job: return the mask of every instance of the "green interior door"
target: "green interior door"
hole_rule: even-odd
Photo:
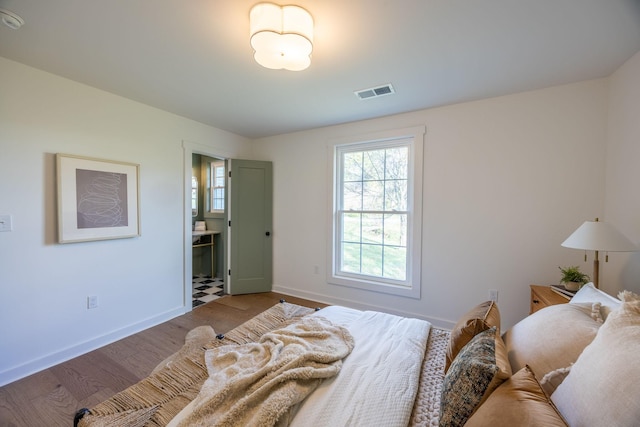
[[[228,217],[229,221],[228,237],[229,241],[229,267],[226,292],[232,295],[265,292],[271,291],[272,283],[272,163],[263,161],[235,160],[229,160],[230,175],[228,187],[229,191]]]

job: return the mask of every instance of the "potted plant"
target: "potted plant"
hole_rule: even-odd
[[[582,286],[590,280],[589,276],[581,272],[580,271],[578,266],[564,267],[566,268],[559,267],[562,274],[562,279],[561,277],[560,283],[564,285],[567,290],[575,291],[579,290]]]

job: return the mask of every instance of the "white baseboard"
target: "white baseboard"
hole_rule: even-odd
[[[414,313],[409,311],[396,309],[388,306],[382,307],[360,301],[355,301],[318,293],[303,291],[279,285],[273,285],[273,291],[284,294],[332,305],[340,305],[360,310],[367,310],[383,312],[400,316],[422,319],[429,322],[436,327],[450,330],[455,326],[455,322],[448,320],[424,315],[423,313]]]
[[[92,339],[72,346],[62,350],[9,369],[0,372],[0,387],[28,376],[87,353],[94,350],[169,320],[181,315],[185,313],[185,307],[180,307],[153,317]]]

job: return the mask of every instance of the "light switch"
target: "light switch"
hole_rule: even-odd
[[[10,215],[0,215],[0,232],[7,232],[12,231],[12,216]]]

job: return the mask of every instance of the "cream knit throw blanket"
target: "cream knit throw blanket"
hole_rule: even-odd
[[[198,396],[171,421],[170,426],[274,426],[291,407],[301,401],[325,379],[335,376],[339,371],[344,357],[350,353],[354,345],[353,338],[345,328],[338,326],[319,316],[306,317],[287,327],[264,334],[258,342],[239,345],[228,345],[205,351],[205,356],[209,377],[204,383]]]

